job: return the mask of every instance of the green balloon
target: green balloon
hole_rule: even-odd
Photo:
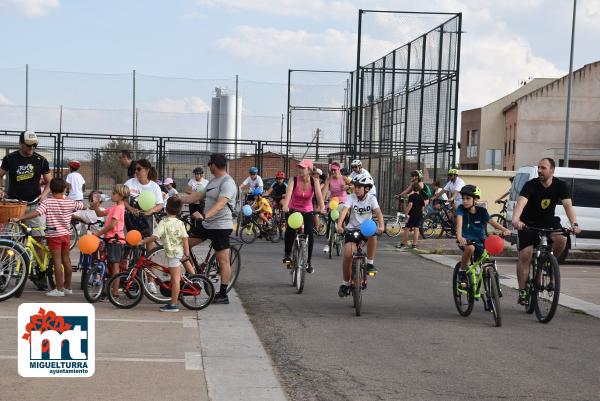
[[[330,216],[331,214],[331,218],[333,221],[337,221],[339,219],[340,215],[339,211],[337,210],[332,210]]]
[[[302,214],[298,212],[293,212],[288,218],[288,223],[289,227],[293,229],[297,229],[301,227],[303,223],[303,218]]]
[[[143,190],[138,197],[137,202],[140,207],[142,210],[146,211],[150,209],[155,206],[156,202],[156,200],[153,192],[147,190]]]

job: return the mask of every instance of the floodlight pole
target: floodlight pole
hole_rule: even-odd
[[[572,91],[573,69],[574,43],[575,34],[576,18],[576,0],[573,0],[572,34],[571,35],[570,58],[569,70],[568,87],[567,103],[566,122],[565,134],[564,153],[564,161],[563,165],[568,168],[569,164],[570,138],[570,124],[572,105]]]
[[[362,18],[364,10],[359,8],[358,13],[358,21],[357,44],[356,72],[356,81],[355,112],[355,128],[354,139],[352,148],[352,152],[353,158],[357,158],[357,152],[358,140],[360,136],[361,127],[359,125],[359,114],[362,114],[359,103],[362,99],[361,98],[362,93],[359,89],[361,76],[360,72],[361,66],[361,52]]]

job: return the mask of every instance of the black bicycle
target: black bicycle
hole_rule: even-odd
[[[240,240],[247,244],[251,244],[260,236],[274,243],[279,242],[281,238],[280,235],[279,228],[273,220],[268,225],[258,219],[258,213],[254,213],[249,217],[249,221],[245,222],[240,229],[239,234]]]
[[[424,217],[419,227],[420,233],[423,239],[438,239],[445,235],[450,238],[456,236],[456,230],[454,212],[451,206],[446,203],[436,201],[436,205],[440,205],[439,210],[429,213]]]
[[[551,235],[552,233],[559,233],[568,237],[570,230],[564,228],[554,229],[550,229],[530,227],[523,228],[529,231],[536,232],[539,236],[539,245],[535,247],[530,265],[527,283],[528,301],[525,305],[526,312],[531,314],[535,311],[537,319],[542,323],[547,323],[551,321],[556,312],[559,300],[560,290],[560,270],[558,261],[553,253]]]
[[[502,204],[502,208],[500,213],[495,213],[490,216],[490,221],[494,221],[501,225],[502,227],[509,228],[509,223],[507,217],[507,213],[508,207],[507,209],[508,200],[500,200],[495,203]],[[485,230],[491,232],[495,230],[492,225],[488,223]]]

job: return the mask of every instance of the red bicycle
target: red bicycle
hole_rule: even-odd
[[[162,280],[169,275],[169,268],[148,259],[144,253],[138,260],[133,268],[126,272],[120,273],[112,277],[107,284],[107,293],[109,301],[118,308],[127,309],[135,307],[142,299],[146,290],[143,285],[139,277],[143,275],[152,277],[162,294],[167,294],[170,298],[171,284],[170,280]],[[193,310],[200,310],[207,307],[213,301],[215,293],[214,287],[210,280],[203,275],[197,274],[189,276],[184,273],[181,277],[181,282],[179,299],[186,308]]]

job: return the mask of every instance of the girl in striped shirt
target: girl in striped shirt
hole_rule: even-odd
[[[75,210],[82,210],[84,207],[83,202],[70,199],[65,196],[67,186],[66,181],[61,178],[53,178],[50,183],[50,187],[52,195],[41,202],[36,210],[28,213],[15,221],[27,220],[42,215],[46,215],[46,223],[47,231],[46,235],[48,247],[52,254],[54,265],[54,269],[56,288],[49,291],[46,295],[54,297],[62,297],[66,294],[72,294],[71,286],[72,268],[69,252],[70,245],[71,227],[70,223]],[[63,268],[64,270],[64,282],[63,279]]]

